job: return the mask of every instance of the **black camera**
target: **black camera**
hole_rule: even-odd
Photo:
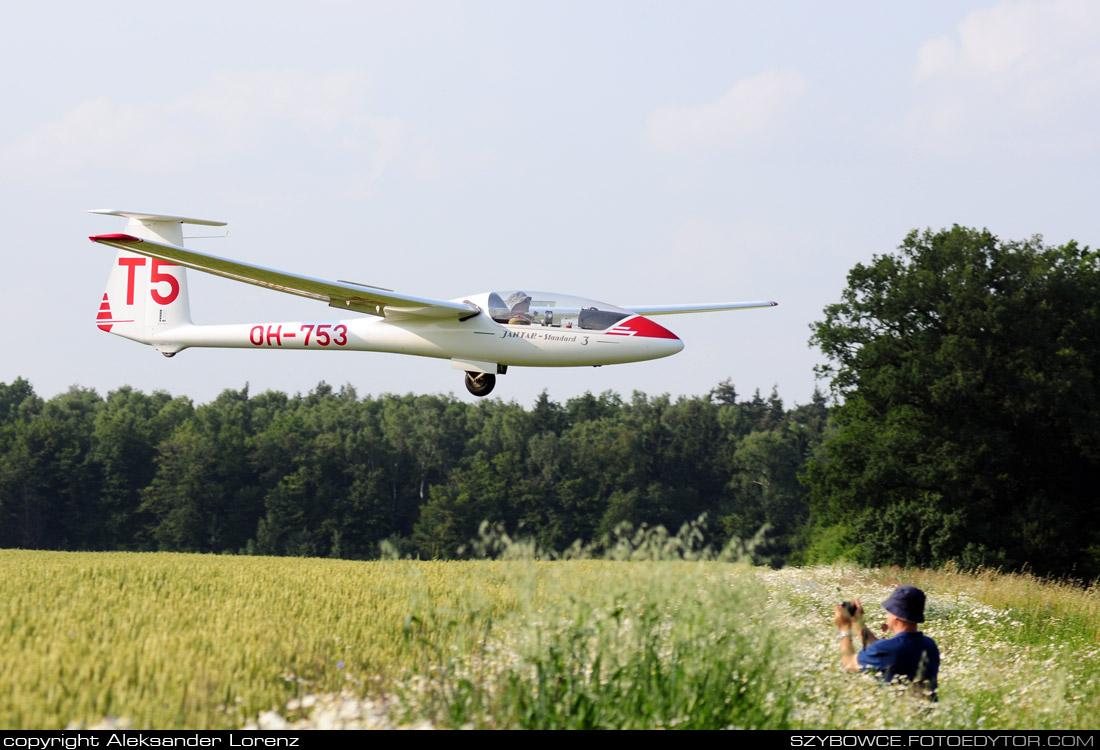
[[[839,604],[847,611],[847,612],[850,617],[854,617],[857,611],[857,607],[855,603],[851,601],[844,601]]]

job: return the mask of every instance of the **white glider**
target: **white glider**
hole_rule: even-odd
[[[509,366],[595,366],[650,360],[681,352],[684,342],[650,316],[776,306],[773,301],[622,307],[572,296],[527,290],[489,292],[446,301],[421,298],[354,282],[317,279],[201,253],[183,247],[182,224],[225,226],[222,222],[156,214],[100,209],[91,212],[128,218],[125,233],[91,236],[91,241],[118,249],[96,321],[99,329],[149,345],[169,357],[189,347],[376,351],[450,359],[454,368],[465,371],[466,386],[475,397],[491,393],[498,374],[505,374]],[[198,326],[191,322],[185,268],[320,301],[355,316],[308,321],[289,321]]]

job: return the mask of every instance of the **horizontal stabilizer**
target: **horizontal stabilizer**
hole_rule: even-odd
[[[208,226],[225,226],[227,222],[158,214],[124,211],[113,209],[95,209],[87,212],[97,214],[118,216],[142,222],[169,222]]]

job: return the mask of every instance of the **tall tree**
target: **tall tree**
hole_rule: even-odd
[[[156,460],[156,472],[150,485],[143,490],[141,511],[152,519],[151,533],[160,550],[210,552],[222,550],[222,531],[217,512],[226,506],[226,488],[217,476],[218,455],[214,441],[200,430],[194,419],[187,419],[159,445]]]
[[[102,407],[102,400],[93,391],[73,386],[66,392],[41,405],[29,390],[17,380],[3,395],[7,404],[8,418],[0,435],[0,444],[4,444],[4,456],[0,463],[0,502],[4,525],[0,538],[4,544],[30,548],[91,548],[90,530],[97,512],[96,498],[99,488],[99,472],[88,461],[94,417]]]
[[[193,413],[191,402],[185,397],[173,398],[161,390],[149,396],[126,386],[110,393],[95,418],[89,459],[100,468],[102,482],[95,519],[89,519],[89,541],[97,548],[119,548],[138,549],[146,546],[138,512],[141,501],[140,491],[152,481],[156,469],[155,460],[157,446],[170,435],[179,424]]]
[[[835,431],[807,473],[820,536],[844,536],[861,560],[873,563],[934,564],[953,559],[967,565],[1027,565],[1044,572],[1092,576],[1100,572],[1100,537],[1094,515],[1100,470],[1100,257],[1073,242],[1057,247],[1044,246],[1040,238],[1004,243],[990,233],[956,226],[948,230],[911,233],[896,252],[853,267],[840,303],[828,306],[811,339],[832,363],[821,368],[841,405],[835,412]]]

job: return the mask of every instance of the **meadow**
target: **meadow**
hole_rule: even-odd
[[[331,560],[147,553],[62,553],[0,549],[0,696],[0,728],[128,727],[141,728],[429,727],[520,728],[891,728],[1080,729],[1100,726],[1100,594],[1096,588],[990,571],[868,569],[840,566],[770,570],[693,552],[677,540],[649,533],[594,558],[578,548],[565,559],[543,560],[520,544],[504,550],[504,559],[452,562]],[[926,632],[938,641],[943,657],[938,705],[910,699],[867,676],[841,673],[831,619],[834,603],[848,597],[879,603],[899,581],[919,585],[930,595]]]

